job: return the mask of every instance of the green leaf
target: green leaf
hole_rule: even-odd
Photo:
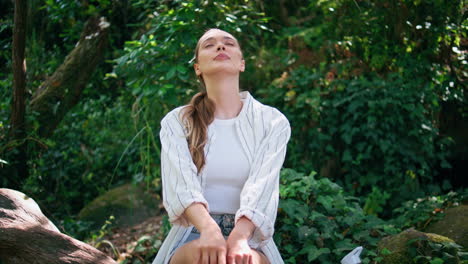
[[[326,248],[321,248],[317,250],[316,248],[311,248],[308,252],[308,261],[311,262],[318,258],[319,257],[324,254],[329,254],[331,252],[330,249]]]
[[[444,260],[440,258],[436,258],[438,257],[434,258],[434,259],[430,261],[430,264],[443,264],[444,262]]]
[[[175,74],[177,69],[176,67],[174,67],[170,68],[170,69],[166,75],[166,79],[170,80],[171,79],[173,78]]]
[[[331,209],[333,205],[333,197],[329,196],[326,196],[322,195],[317,198],[317,203],[322,204],[327,211]]]
[[[343,154],[342,161],[347,162],[352,161],[352,157],[351,153],[349,149],[346,149]]]
[[[388,255],[392,254],[392,252],[386,248],[383,248],[380,253],[383,255]]]

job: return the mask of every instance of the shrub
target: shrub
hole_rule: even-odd
[[[441,264],[445,263],[456,264],[464,264],[468,263],[468,252],[464,251],[463,247],[453,242],[445,241],[432,241],[427,238],[419,238],[408,241],[409,252],[409,256],[412,258],[414,263],[419,264]]]
[[[286,263],[339,263],[340,259],[357,246],[363,246],[365,250],[361,257],[363,263],[368,263],[377,256],[377,243],[382,236],[395,233],[399,230],[373,215],[365,215],[356,198],[344,195],[342,188],[326,178],[316,179],[314,171],[308,176],[290,169],[284,169],[281,174],[280,201],[278,218],[276,224],[275,240],[278,244],[283,257]]]
[[[464,189],[459,192],[454,192],[452,191],[444,195],[432,196],[406,201],[399,207],[393,210],[393,216],[390,222],[403,229],[413,227],[419,230],[423,230],[427,227],[429,223],[442,219],[444,217],[444,213],[447,208],[457,206],[468,200],[468,189]]]
[[[373,74],[356,78],[328,81],[325,77],[325,71],[303,67],[298,67],[284,77],[273,82],[271,87],[260,91],[266,103],[278,106],[286,114],[292,125],[292,138],[288,151],[287,166],[303,171],[320,168],[320,175],[332,178],[354,196],[369,193],[374,185],[390,194],[399,193],[396,199],[389,200],[393,208],[404,200],[422,196],[427,191],[438,193],[451,187],[448,182],[435,184],[434,177],[438,173],[437,167],[451,167],[446,160],[449,154],[450,139],[439,134],[437,126],[433,118],[439,108],[435,85],[429,84],[420,79],[408,81],[407,74],[389,74],[385,79]],[[420,188],[427,185],[431,188]]]

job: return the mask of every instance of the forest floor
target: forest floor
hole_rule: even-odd
[[[148,251],[151,250],[153,238],[158,234],[162,224],[162,215],[151,217],[140,223],[132,226],[124,227],[116,227],[109,230],[102,238],[100,243],[96,243],[94,246],[118,262],[125,260],[129,263],[131,263],[138,258],[143,264],[148,256]]]

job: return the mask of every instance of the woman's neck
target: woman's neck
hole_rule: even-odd
[[[216,119],[230,119],[236,117],[242,109],[242,102],[239,93],[239,81],[238,77],[217,79],[208,78],[204,80],[208,95],[209,98],[215,103],[216,107],[214,115]]]

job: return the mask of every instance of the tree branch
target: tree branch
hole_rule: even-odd
[[[30,103],[30,111],[36,112],[39,125],[39,135],[43,137],[49,137],[68,111],[77,104],[84,89],[97,65],[101,62],[103,53],[107,43],[107,38],[109,23],[103,18],[92,17],[87,22],[79,41],[75,47],[65,59],[63,63],[37,90],[34,94]]]

